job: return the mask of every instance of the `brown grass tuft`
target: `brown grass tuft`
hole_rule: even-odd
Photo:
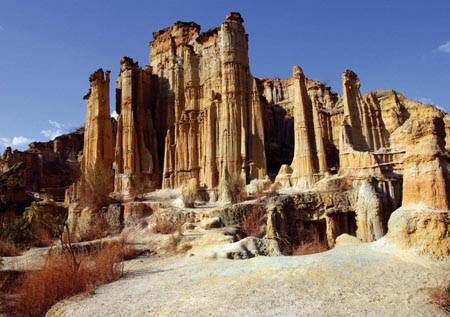
[[[3,311],[12,316],[43,316],[50,307],[60,300],[78,293],[89,293],[93,292],[96,286],[113,281],[119,278],[123,275],[123,266],[121,262],[123,258],[122,251],[122,245],[118,242],[106,244],[89,254],[85,254],[79,255],[79,267],[74,267],[71,259],[67,254],[57,255],[56,254],[49,257],[44,267],[40,270],[25,273],[19,280],[11,295],[8,295],[5,301],[7,307],[2,307]]]
[[[450,315],[450,284],[448,284],[447,287],[441,287],[437,288],[432,292],[431,297],[432,301],[438,306],[442,309],[448,314]]]
[[[327,251],[328,249],[327,245],[325,243],[318,241],[312,241],[314,242],[309,242],[301,245],[296,248],[293,252],[292,255],[296,256],[297,255],[305,255],[323,252]]]
[[[20,255],[20,253],[16,246],[13,244],[1,241],[0,242],[0,256],[5,256],[9,257],[12,256],[16,256]]]
[[[264,225],[266,218],[266,213],[264,209],[255,206],[245,217],[241,227],[242,231],[248,236],[254,236],[260,238],[264,236],[265,232],[260,228]]]
[[[153,232],[156,233],[165,234],[169,234],[174,233],[177,229],[177,225],[169,221],[158,218],[157,217],[156,224],[153,229]]]

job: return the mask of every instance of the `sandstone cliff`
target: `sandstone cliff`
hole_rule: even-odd
[[[25,151],[12,150],[8,147],[0,158],[0,213],[5,212],[21,213],[31,202],[32,200],[37,198],[64,201],[64,190],[80,176],[80,171],[77,159],[83,147],[83,128],[72,133],[60,136],[49,142],[35,142],[30,144],[29,149]]]
[[[109,72],[98,71],[91,76],[91,88],[87,98],[86,131],[82,169],[83,177],[97,177],[87,169],[94,169],[106,183],[100,187],[103,195],[113,192],[116,198],[127,200],[157,188],[177,188],[194,178],[198,186],[212,191],[230,174],[248,182],[269,175],[282,185],[303,193],[313,192],[318,202],[333,193],[340,197],[342,192],[349,203],[344,206],[332,203],[315,218],[300,218],[303,227],[311,221],[331,247],[339,233],[352,233],[363,241],[372,241],[385,235],[392,212],[401,206],[424,206],[431,210],[449,211],[450,195],[449,154],[450,120],[448,115],[434,107],[413,101],[392,90],[380,90],[361,95],[361,81],[355,72],[346,69],[342,75],[342,97],[323,83],[308,78],[299,66],[293,67],[292,77],[287,79],[254,78],[251,74],[248,53],[248,39],[240,13],[230,13],[220,26],[201,33],[200,26],[193,22],[180,22],[154,33],[150,45],[150,64],[142,68],[130,58],[122,57],[116,92],[117,123],[109,120]],[[72,195],[70,201],[76,200],[81,195]]]

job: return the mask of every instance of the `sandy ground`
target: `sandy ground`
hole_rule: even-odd
[[[339,246],[330,251],[314,255],[291,257],[258,257],[247,260],[212,259],[210,248],[194,249],[185,256],[167,257],[151,256],[130,261],[126,263],[127,275],[116,282],[99,287],[93,296],[78,296],[59,303],[48,312],[47,316],[245,316],[445,316],[445,313],[432,305],[429,298],[431,289],[450,279],[450,262],[435,262],[402,252],[382,239],[374,243]]]

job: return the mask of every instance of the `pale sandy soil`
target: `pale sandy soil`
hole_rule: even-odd
[[[46,316],[262,316],[446,316],[429,302],[430,290],[450,278],[450,263],[433,261],[397,250],[383,239],[370,244],[343,245],[327,252],[308,256],[286,257],[258,257],[246,260],[211,259],[211,247],[195,248],[185,256],[167,257],[150,256],[129,261],[126,265],[128,273],[125,277],[113,283],[98,288],[93,296],[78,296],[56,304]]]

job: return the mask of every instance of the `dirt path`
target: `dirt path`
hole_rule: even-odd
[[[215,316],[446,316],[442,312],[429,303],[429,290],[449,278],[450,263],[435,262],[398,251],[382,239],[374,243],[340,246],[328,252],[308,256],[288,257],[259,257],[247,260],[210,259],[200,254],[199,250],[192,251],[193,256],[161,258],[155,256],[133,260],[127,263],[128,275],[119,281],[100,287],[92,297],[78,296],[55,305],[47,316]]]

